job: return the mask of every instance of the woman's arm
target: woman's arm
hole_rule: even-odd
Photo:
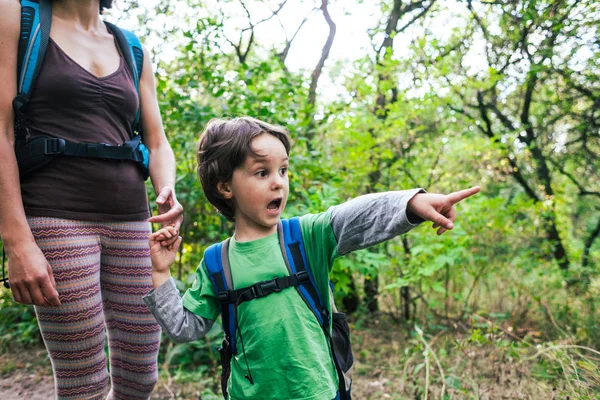
[[[175,191],[175,161],[173,152],[165,135],[157,99],[153,69],[148,50],[144,47],[144,62],[142,75],[140,80],[141,122],[143,129],[143,140],[150,153],[150,176],[157,198],[157,202],[160,215],[151,218],[149,222],[156,222],[173,226],[179,231],[183,216],[183,210],[176,198]]]
[[[0,168],[0,232],[9,260],[8,264],[9,278],[14,299],[21,303],[45,306],[60,304],[50,266],[39,248],[36,244],[26,219],[21,196],[18,169],[14,151],[14,116],[12,103],[17,91],[16,75],[17,65],[17,47],[20,31],[20,2],[16,0],[0,0],[0,88],[0,158],[2,164]]]

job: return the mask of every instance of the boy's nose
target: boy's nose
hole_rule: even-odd
[[[284,186],[285,181],[284,177],[282,177],[278,175],[276,175],[273,181],[273,185],[272,185],[274,189],[279,189]]]

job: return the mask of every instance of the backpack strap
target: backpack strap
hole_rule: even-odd
[[[24,110],[29,101],[31,93],[40,71],[48,44],[50,33],[52,16],[50,0],[21,0],[21,26],[18,46],[17,69],[17,95],[13,101],[13,108],[18,119],[22,118]]]
[[[135,88],[139,96],[139,83],[142,74],[144,55],[143,48],[139,40],[135,34],[127,30],[119,28],[113,24],[105,21],[105,24],[115,38],[120,49],[133,76]],[[134,131],[141,133],[140,120],[140,110],[138,106],[133,127]]]
[[[306,271],[310,278],[309,283],[297,287],[298,291],[317,318],[329,343],[338,379],[338,395],[340,400],[350,400],[351,396],[347,390],[344,372],[341,367],[339,356],[335,351],[334,344],[330,327],[330,315],[316,287],[315,280],[307,259],[299,220],[298,216],[287,220],[281,220],[278,226],[278,230],[280,238],[280,243],[284,260],[291,274]],[[332,297],[332,307],[334,307],[333,302]]]
[[[20,178],[23,179],[49,163],[58,155],[64,156],[120,160],[127,160],[136,162],[139,167],[144,179],[149,178],[149,171],[148,166],[149,156],[147,148],[141,142],[141,135],[135,135],[134,138],[120,145],[110,145],[102,143],[80,143],[67,141],[61,138],[42,136],[26,141],[19,139],[19,143],[15,148],[15,152],[18,164]]]
[[[230,240],[229,238],[220,243],[214,244],[205,250],[204,257],[204,261],[212,283],[218,298],[221,304],[222,322],[226,338],[230,345],[232,353],[236,354],[235,332],[237,327],[236,324],[236,313],[237,311],[235,303],[228,303],[221,301],[224,298],[228,297],[228,292],[233,289],[230,266],[227,254]]]
[[[308,283],[297,287],[298,292],[311,310],[314,313],[322,328],[329,332],[330,315],[318,292],[315,279],[307,261],[299,219],[297,216],[293,218],[281,220],[278,226],[278,230],[283,257],[290,274],[291,275],[306,273],[309,278]]]
[[[238,306],[243,303],[249,301],[259,298],[264,297],[290,287],[297,287],[309,282],[308,274],[304,272],[305,273],[300,273],[272,279],[256,283],[250,286],[234,290],[231,290],[223,294],[223,296],[219,296],[219,300],[221,303],[232,304]]]

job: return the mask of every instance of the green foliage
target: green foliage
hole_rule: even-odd
[[[159,363],[163,368],[173,372],[179,371],[198,370],[199,374],[211,367],[214,369],[217,365],[219,358],[218,350],[221,345],[223,334],[220,323],[215,323],[207,335],[201,339],[190,343],[174,344],[165,336],[164,336],[159,357]]]
[[[10,349],[17,345],[29,346],[41,344],[41,338],[34,311],[32,306],[28,306],[16,303],[12,300],[12,296],[9,290],[2,287],[0,291],[0,351],[5,351]]]
[[[395,5],[409,2],[378,2],[381,12],[369,34],[375,51],[362,52],[351,59],[325,64],[336,83],[335,91],[320,81],[316,105],[308,103],[312,71],[293,71],[282,57],[285,39],[262,42],[258,34],[249,43],[249,31],[229,25],[238,20],[234,2],[160,1],[152,17],[139,15],[145,30],[153,19],[171,21],[158,29],[163,36],[156,52],[176,49],[176,56],[157,60],[157,91],[165,128],[177,160],[177,194],[185,210],[182,250],[172,271],[184,288],[191,283],[205,247],[232,234],[233,227],[206,202],[196,175],[195,149],[199,134],[210,118],[248,115],[286,126],[292,137],[290,197],[285,216],[319,212],[363,193],[419,187],[442,194],[477,184],[482,186],[482,193],[460,204],[455,229],[439,237],[425,224],[404,236],[336,260],[332,274],[337,295],[366,297],[365,287],[377,282],[379,308],[399,321],[408,318],[422,327],[421,333],[411,330],[409,357],[418,361],[402,376],[422,379],[428,366],[435,382],[464,395],[477,391],[473,382],[444,364],[445,377],[436,376],[434,352],[441,360],[464,347],[484,349],[492,346],[510,360],[521,360],[531,348],[500,337],[500,332],[539,332],[535,339],[553,346],[561,340],[591,348],[600,347],[600,228],[599,187],[600,151],[598,102],[600,89],[598,34],[599,4],[593,1],[458,2],[453,10],[442,1],[413,21],[414,31],[385,34]],[[177,379],[201,379],[217,367],[218,334],[212,331],[208,339],[185,345],[162,345],[163,372]],[[581,376],[593,383],[599,372],[577,353],[554,349],[551,357],[536,358],[535,377],[577,385]],[[0,346],[15,340],[27,343],[39,342],[31,309],[13,304],[5,291],[0,298]],[[465,343],[438,348],[431,345],[431,332],[449,331],[464,326],[470,331]],[[436,25],[447,15],[453,22],[442,35]],[[358,343],[358,353],[367,359],[374,352]],[[409,13],[398,20],[401,27],[417,16]],[[562,391],[585,398],[591,385],[580,391]],[[415,396],[424,396],[423,385],[416,387]],[[231,32],[241,35],[239,50]],[[246,45],[250,46],[246,57],[239,57]],[[378,50],[387,38],[393,44]]]

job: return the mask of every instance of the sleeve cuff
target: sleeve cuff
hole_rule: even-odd
[[[179,292],[172,277],[170,277],[169,280],[165,281],[162,285],[157,288],[153,289],[144,296],[143,297],[143,301],[150,307],[156,308],[171,302],[170,299],[174,296],[179,297]]]
[[[418,194],[425,193],[427,192],[424,189],[420,188],[419,189],[415,189],[415,191],[410,197],[410,198],[407,203],[407,207],[405,209],[406,220],[411,227],[415,227],[426,221],[426,220],[409,211],[408,208],[408,202],[413,199],[412,198]]]

